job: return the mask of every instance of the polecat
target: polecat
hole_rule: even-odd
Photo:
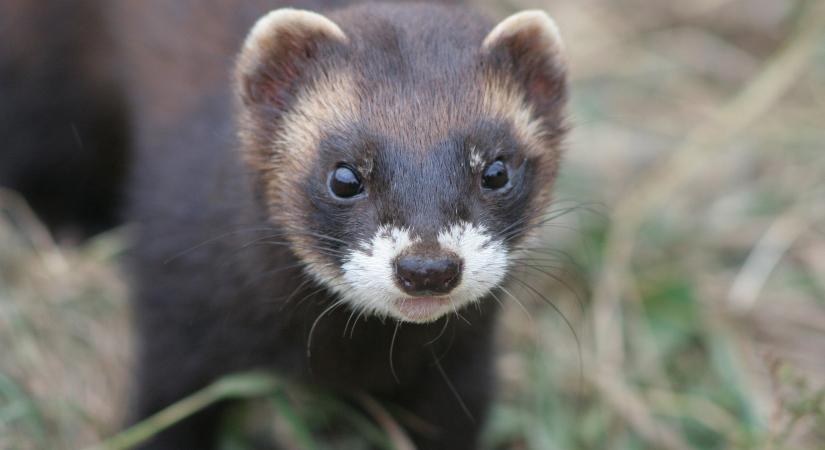
[[[468,9],[414,4],[357,6],[324,14],[292,9],[274,10],[256,22],[237,57],[232,87],[216,82],[214,67],[226,59],[198,51],[222,34],[208,27],[225,16],[193,7],[181,27],[196,32],[191,56],[186,43],[174,42],[160,49],[156,62],[171,72],[169,83],[197,96],[185,97],[159,79],[135,91],[143,117],[139,162],[135,170],[133,218],[141,227],[135,250],[135,312],[140,342],[133,419],[144,418],[228,372],[264,368],[292,378],[348,392],[359,391],[402,407],[433,427],[433,433],[408,430],[419,449],[474,449],[494,387],[491,354],[499,285],[506,280],[512,257],[549,202],[564,135],[565,65],[561,40],[553,21],[543,11],[520,12],[495,25]],[[222,405],[197,415],[156,437],[146,448],[212,449]],[[203,66],[203,76],[185,62],[190,57]],[[190,80],[173,79],[174,74],[192,73]],[[166,101],[161,109],[151,100]]]

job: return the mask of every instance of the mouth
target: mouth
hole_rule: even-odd
[[[408,297],[397,300],[395,306],[398,312],[405,318],[413,322],[429,322],[441,316],[444,308],[450,305],[451,301],[448,297],[440,296],[427,296],[423,297]]]

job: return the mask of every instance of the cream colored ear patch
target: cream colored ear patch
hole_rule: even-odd
[[[276,38],[285,31],[289,32],[318,33],[346,42],[348,38],[339,26],[324,16],[314,12],[289,8],[282,8],[270,12],[258,20],[249,33],[244,44],[244,53],[249,52],[257,53],[261,47],[261,44]]]
[[[482,48],[488,49],[494,46],[503,40],[514,37],[524,32],[528,32],[534,29],[540,30],[540,36],[544,41],[547,49],[552,53],[556,53],[560,55],[564,53],[564,44],[558,27],[553,19],[546,12],[539,10],[528,10],[516,13],[508,17],[498,24],[487,36],[483,41]]]
[[[257,21],[247,36],[238,60],[237,73],[242,76],[253,73],[259,66],[260,62],[268,58],[273,57],[272,52],[284,46],[279,45],[279,41],[287,37],[291,40],[299,39],[312,39],[320,37],[347,43],[348,38],[338,25],[320,14],[309,11],[286,8],[282,8],[270,12]]]

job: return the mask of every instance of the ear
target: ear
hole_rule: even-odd
[[[329,50],[345,45],[349,40],[339,26],[322,15],[313,12],[288,8],[275,10],[258,20],[246,38],[236,66],[236,77],[239,95],[244,104],[248,105],[265,103],[269,106],[280,107],[288,96],[292,87],[306,76],[311,67],[321,59],[324,50]]]
[[[566,97],[566,76],[567,66],[564,45],[557,26],[551,17],[541,10],[526,10],[512,15],[501,22],[487,35],[482,44],[482,52],[492,59],[493,66],[508,73],[519,82],[526,91],[527,99],[534,102],[541,109],[557,107]]]

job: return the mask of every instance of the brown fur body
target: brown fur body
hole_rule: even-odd
[[[309,331],[330,303],[330,295],[306,280],[290,251],[280,245],[250,244],[274,233],[265,209],[260,209],[249,173],[237,157],[229,68],[245,32],[262,9],[255,9],[236,29],[231,43],[191,43],[197,47],[173,50],[192,57],[164,70],[163,80],[147,76],[133,84],[139,97],[140,151],[135,171],[133,218],[142,225],[136,256],[136,317],[141,342],[133,418],[142,418],[228,372],[269,367],[290,378],[317,383],[348,393],[362,391],[403,407],[435,426],[435,434],[414,435],[421,448],[472,449],[493,389],[490,363],[493,315],[473,310],[463,314],[472,326],[460,320],[444,320],[425,326],[403,326],[364,317],[355,325],[348,310],[336,310],[326,314],[313,332],[311,358],[306,357]],[[198,415],[160,436],[144,448],[211,448],[222,406]],[[182,31],[179,24],[163,23],[149,39],[158,39],[164,49],[173,38],[163,33],[197,33],[201,25]],[[147,51],[139,66],[163,65],[159,49],[153,57],[145,48],[132,50],[137,55]],[[171,260],[177,254],[217,236],[222,238]],[[459,401],[439,371],[443,369],[460,392]],[[210,31],[205,39],[221,39],[220,31]],[[434,346],[420,345],[442,336]],[[433,361],[446,353],[440,368]],[[496,309],[491,302],[484,309]]]
[[[407,428],[419,449],[475,449],[493,391],[492,346],[497,303],[490,295],[458,314],[420,325],[354,314],[355,310],[335,307],[339,298],[329,281],[340,277],[346,243],[362,242],[386,224],[409,227],[427,239],[457,220],[483,225],[514,250],[543,212],[558,165],[565,91],[563,70],[547,54],[535,59],[537,36],[519,36],[481,48],[494,23],[465,9],[419,5],[358,7],[329,14],[347,36],[346,46],[289,35],[263,52],[276,55],[260,68],[242,58],[232,79],[237,54],[254,20],[278,5],[263,1],[125,0],[108,4],[132,115],[136,150],[130,185],[129,218],[139,226],[133,257],[134,309],[138,335],[137,369],[130,420],[140,420],[230,372],[266,368],[287,377],[346,393],[363,392],[411,412],[432,427]],[[214,448],[222,404],[172,427],[144,446],[153,449]],[[345,157],[361,170],[372,187],[368,200],[345,207],[330,200],[323,186],[329,169]],[[487,161],[505,157],[513,167],[514,188],[499,195],[480,191],[477,181],[482,167],[466,157]],[[334,8],[339,2],[303,2],[302,9]]]

